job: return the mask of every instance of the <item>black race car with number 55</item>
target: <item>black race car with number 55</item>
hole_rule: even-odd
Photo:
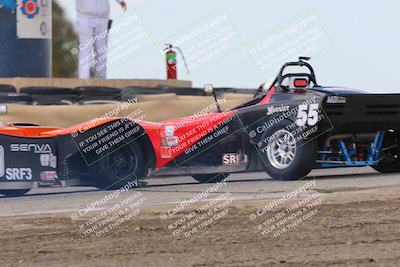
[[[7,195],[20,195],[37,186],[59,186],[92,185],[102,188],[115,188],[134,183],[150,175],[190,175],[200,182],[216,182],[225,179],[230,173],[263,170],[277,180],[296,180],[305,176],[314,168],[369,166],[380,172],[400,172],[400,94],[370,94],[359,91],[336,87],[325,87],[318,84],[313,69],[303,56],[299,61],[284,64],[272,85],[266,91],[261,86],[254,99],[231,110],[222,111],[219,106],[218,97],[210,85],[205,89],[216,98],[216,112],[203,115],[196,115],[155,123],[123,118],[96,119],[67,129],[32,126],[24,124],[11,124],[0,128],[0,193]]]

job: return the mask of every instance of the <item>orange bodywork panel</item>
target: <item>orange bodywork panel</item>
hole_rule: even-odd
[[[58,128],[50,127],[32,126],[26,127],[28,126],[14,126],[10,125],[10,126],[1,127],[0,130],[0,134],[18,137],[40,138],[47,137],[52,137],[47,135],[48,132],[54,131],[60,129]]]

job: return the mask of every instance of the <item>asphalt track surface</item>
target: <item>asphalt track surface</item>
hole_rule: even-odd
[[[343,169],[315,170],[305,180],[284,182],[273,180],[264,173],[245,173],[233,174],[228,177],[226,185],[221,187],[217,192],[212,192],[209,197],[216,197],[227,192],[231,193],[237,200],[246,200],[281,197],[299,188],[306,183],[315,180],[315,185],[303,194],[308,194],[316,191],[327,192],[347,191],[374,188],[400,186],[400,174],[380,174],[369,168],[341,168]],[[67,188],[35,189],[21,197],[6,197],[0,196],[0,216],[10,216],[67,212],[75,212],[92,202],[103,198],[113,193],[113,191],[104,191],[91,187],[71,187]],[[128,197],[136,191],[142,192],[145,197],[144,206],[160,206],[178,203],[192,198],[210,188],[213,184],[199,184],[192,177],[186,176],[182,177],[159,177],[147,179],[147,185],[121,193],[121,197]],[[109,200],[104,208],[108,208],[119,200]]]

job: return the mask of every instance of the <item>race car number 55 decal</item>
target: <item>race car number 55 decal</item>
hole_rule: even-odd
[[[319,117],[318,108],[319,110],[319,106],[318,102],[313,104],[303,104],[299,105],[296,123],[299,127],[304,127],[307,123],[309,126],[313,126],[317,124]]]

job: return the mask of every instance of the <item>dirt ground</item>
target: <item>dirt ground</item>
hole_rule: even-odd
[[[274,199],[251,201],[234,201],[227,206],[228,213],[219,221],[188,237],[174,236],[168,226],[198,207],[194,207],[169,217],[162,221],[159,216],[171,207],[152,207],[141,210],[139,214],[107,235],[99,237],[83,236],[71,219],[71,214],[61,214],[8,217],[1,218],[0,251],[0,266],[167,266],[337,266],[400,266],[400,187],[341,192],[320,192],[323,199],[316,207],[317,211],[296,226],[293,218],[291,227],[279,235],[269,234],[263,236],[257,226],[261,222],[276,215],[305,198],[304,196],[286,203],[252,221],[248,217]]]

